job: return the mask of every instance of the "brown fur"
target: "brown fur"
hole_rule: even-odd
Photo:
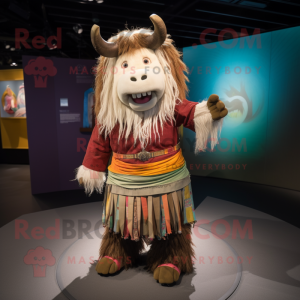
[[[164,55],[170,66],[172,74],[177,84],[179,91],[179,99],[185,99],[187,95],[188,89],[186,83],[188,79],[184,73],[187,72],[187,68],[181,59],[182,53],[177,50],[173,44],[173,40],[168,35],[164,43],[158,48],[163,51]],[[145,38],[147,35],[142,33],[130,35],[129,32],[132,32],[134,30],[125,30],[120,32],[117,41],[119,45],[119,55],[126,53],[130,53],[138,49],[145,48],[146,45]],[[101,105],[101,101],[100,97],[103,86],[103,76],[105,72],[104,69],[105,62],[108,58],[101,56],[98,61],[97,72],[95,83],[95,114],[97,118],[100,110]],[[126,35],[121,33],[128,33]]]
[[[112,232],[109,232],[108,227],[107,227],[104,234],[101,245],[100,250],[100,258],[105,256],[109,256],[122,262],[126,269],[137,265],[139,257],[139,253],[144,249],[144,245],[142,240],[138,241],[134,241],[126,239],[121,238],[121,234],[116,234]]]
[[[152,272],[156,269],[158,265],[166,263],[171,263],[177,266],[182,272],[187,273],[193,273],[193,268],[192,259],[195,255],[193,248],[194,245],[191,239],[191,224],[182,225],[182,234],[172,234],[168,236],[168,239],[164,240],[160,240],[154,239],[151,245],[151,247],[147,255],[147,262],[148,270]]]

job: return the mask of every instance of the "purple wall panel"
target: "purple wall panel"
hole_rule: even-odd
[[[78,130],[82,127],[83,113],[83,102],[84,92],[93,86],[94,76],[92,73],[92,68],[95,64],[97,60],[87,60],[56,58],[47,58],[28,56],[23,56],[24,77],[27,111],[27,119],[32,192],[34,194],[64,190],[79,189],[77,181],[70,181],[75,177],[74,169],[81,165],[85,152],[84,150],[90,138],[90,134],[83,134]],[[68,106],[61,106],[61,99],[67,99]]]

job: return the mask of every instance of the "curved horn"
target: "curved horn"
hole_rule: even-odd
[[[158,15],[154,14],[153,13],[150,17],[150,19],[154,26],[154,30],[153,34],[147,37],[147,48],[149,48],[153,50],[155,50],[161,46],[164,42],[167,36],[167,30],[166,26],[164,22]]]
[[[101,36],[100,31],[100,27],[96,25],[93,25],[91,31],[91,40],[94,48],[98,53],[99,54],[105,57],[117,57],[118,55],[118,44],[113,42],[106,42]]]

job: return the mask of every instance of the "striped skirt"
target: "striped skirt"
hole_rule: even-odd
[[[112,184],[106,184],[103,205],[102,223],[104,227],[108,227],[111,232],[118,233],[125,239],[129,239],[137,241],[142,237],[146,239],[151,240],[155,238],[160,239],[166,239],[167,235],[172,233],[181,234],[181,226],[188,223],[193,224],[196,222],[191,184],[189,183],[185,186],[177,190],[169,192],[147,196],[140,196],[124,195],[114,192],[116,190]]]

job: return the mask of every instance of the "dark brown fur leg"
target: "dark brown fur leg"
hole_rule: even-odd
[[[149,271],[154,272],[158,265],[166,263],[171,263],[177,266],[181,271],[185,273],[189,273],[193,272],[193,268],[192,259],[195,255],[193,248],[194,245],[191,239],[191,224],[182,225],[182,234],[172,234],[168,236],[168,239],[164,240],[160,240],[154,239],[151,245],[151,247],[147,255],[147,263]]]
[[[106,228],[102,241],[100,248],[100,252],[99,253],[101,258],[105,256],[109,256],[120,261],[126,269],[137,265],[138,261],[139,254],[144,248],[142,240],[138,241],[134,241],[127,239],[123,239],[120,234],[116,234],[112,232],[109,232],[108,228]]]

